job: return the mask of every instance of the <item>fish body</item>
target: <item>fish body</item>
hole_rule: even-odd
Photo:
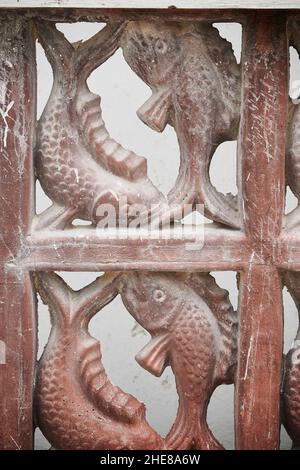
[[[294,195],[298,201],[297,207],[285,216],[285,227],[291,229],[299,225],[300,219],[300,210],[299,206],[300,196],[300,108],[299,104],[293,105],[290,114],[290,126],[288,127],[287,136],[286,165],[286,181]]]
[[[163,447],[163,440],[146,422],[144,405],[132,396],[111,384],[106,374],[102,361],[100,346],[97,340],[91,337],[88,331],[88,323],[93,315],[114,296],[109,292],[113,281],[108,277],[104,280],[100,278],[86,289],[87,296],[82,294],[78,295],[69,289],[58,275],[41,273],[39,276],[38,289],[43,299],[49,306],[52,322],[51,335],[38,365],[35,392],[35,412],[37,425],[54,448],[69,450],[158,449]]]
[[[283,423],[287,431],[293,442],[293,448],[300,449],[300,329],[298,325],[298,331],[292,346],[284,359],[284,370],[282,388],[282,407]],[[298,207],[286,217],[287,227],[292,227],[299,224],[300,177],[300,112],[299,99],[297,103],[290,102],[289,107],[287,133],[286,158],[286,180],[296,198],[298,199]],[[300,326],[300,276],[299,272],[287,271],[282,273],[283,281],[291,295],[294,301],[298,311]],[[292,19],[289,23],[290,45],[295,47],[298,52],[300,52],[300,32],[299,21]]]
[[[37,26],[40,39],[53,70],[54,80],[51,94],[37,126],[36,165],[37,175],[45,192],[56,204],[66,209],[66,221],[79,217],[97,224],[102,204],[112,204],[117,211],[133,204],[143,204],[147,213],[152,207],[164,202],[164,198],[147,177],[147,161],[133,152],[126,150],[109,136],[101,115],[100,98],[89,91],[86,81],[92,70],[114,53],[118,46],[118,37],[121,26],[108,26],[85,44],[73,46],[65,38],[52,24],[44,23]]]
[[[283,389],[284,424],[288,433],[292,440],[294,449],[300,449],[300,335],[298,335],[298,339],[296,339],[293,346],[288,353],[285,359],[285,368]]]
[[[290,125],[288,129],[287,136],[286,166],[286,176],[287,182],[295,196],[299,201],[300,197],[300,109],[299,104],[293,106],[290,115]]]
[[[290,228],[299,225],[299,215],[300,211],[299,207],[300,193],[300,115],[299,96],[297,99],[289,101],[288,106],[287,126],[286,145],[286,164],[285,166],[286,182],[295,196],[298,200],[298,206],[285,217],[285,227]],[[289,22],[289,45],[295,47],[299,55],[300,52],[300,32],[299,21],[291,19]]]
[[[206,420],[207,409],[210,398],[216,386],[222,383],[232,383],[236,359],[236,317],[228,298],[228,293],[217,286],[213,278],[206,274],[184,276],[171,273],[131,273],[124,276],[119,288],[124,304],[133,317],[151,334],[152,340],[136,357],[139,364],[154,375],[160,376],[166,366],[170,365],[174,373],[179,397],[179,406],[176,420],[166,438],[166,448],[177,449],[197,448],[202,449],[218,449],[223,448],[209,430]]]
[[[152,89],[152,96],[138,111],[139,117],[150,127],[161,132],[167,124],[173,126],[177,134],[180,150],[180,166],[179,175],[173,190],[169,194],[169,204],[174,207],[184,204],[203,203],[206,215],[214,220],[233,227],[240,227],[240,223],[236,198],[231,195],[224,196],[212,186],[209,176],[209,168],[212,156],[218,145],[224,141],[236,139],[239,125],[241,83],[240,68],[236,61],[230,44],[219,36],[217,31],[210,23],[153,21],[135,21],[128,24],[122,36],[121,43],[125,59],[136,74],[142,78]]]
[[[300,449],[300,273],[298,272],[288,271],[283,273],[283,281],[291,295],[297,307],[299,319],[298,330],[296,337],[291,348],[285,357],[282,390],[282,401],[283,423],[287,431],[293,442],[293,448]]]

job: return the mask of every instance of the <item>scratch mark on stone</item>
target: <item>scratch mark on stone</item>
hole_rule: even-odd
[[[10,248],[7,244],[2,234],[0,232],[0,238],[2,241],[5,247],[8,251],[12,258],[14,259],[14,255]]]
[[[246,363],[245,372],[243,379],[245,381],[247,377],[248,373],[248,369],[250,360],[250,355],[252,351],[253,340],[253,336],[251,336],[250,341],[249,349],[248,350]]]
[[[3,143],[3,147],[6,148],[7,144],[7,138],[9,127],[8,129],[7,117],[9,117],[9,112],[13,106],[14,105],[14,101],[12,101],[7,105],[6,110],[3,110],[0,106],[0,114],[4,122],[5,126],[4,130]]]
[[[4,341],[0,340],[0,365],[2,365],[6,364],[6,345]]]
[[[21,450],[21,447],[19,445],[11,435],[10,437],[12,441],[16,446],[18,449],[19,450]]]

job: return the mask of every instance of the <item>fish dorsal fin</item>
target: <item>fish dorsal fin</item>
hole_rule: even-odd
[[[217,322],[219,333],[220,349],[222,360],[220,360],[219,365],[216,369],[215,373],[215,377],[220,380],[230,384],[233,379],[233,374],[235,370],[237,345],[238,323],[237,313],[234,309],[229,299],[228,291],[220,287],[216,282],[215,278],[208,273],[192,273],[187,275],[184,282],[206,303]]]
[[[81,122],[83,140],[92,158],[104,168],[116,175],[123,177],[130,181],[134,181],[138,179],[147,177],[147,160],[143,157],[136,154],[124,148],[113,139],[109,135],[102,117],[101,102],[100,97],[89,92],[77,95],[76,111],[80,118]]]
[[[129,423],[133,423],[139,421],[145,417],[145,406],[133,396],[125,392],[111,383],[106,373],[103,363],[101,350],[99,342],[90,336],[89,340],[82,352],[80,363],[80,373],[81,383],[85,390],[89,398],[97,407],[99,411],[105,415],[109,415],[114,418]]]
[[[232,351],[236,350],[237,332],[238,320],[237,313],[234,309],[230,301],[228,291],[220,287],[213,276],[208,273],[192,273],[185,278],[185,283],[191,287],[197,295],[198,295],[203,299],[210,309],[217,321],[222,340],[231,345]]]
[[[141,366],[152,374],[158,377],[162,374],[165,368],[168,364],[169,356],[169,350],[171,335],[168,333],[153,337],[150,342],[136,355],[135,359]]]
[[[233,319],[236,315],[229,299],[229,295],[227,290],[220,287],[216,282],[213,276],[207,273],[192,273],[187,276],[185,280],[186,285],[190,286],[195,292],[198,295],[205,301],[216,317],[218,321],[222,321],[226,317]]]
[[[51,321],[53,325],[59,324],[62,329],[62,325],[69,325],[71,321],[74,293],[60,276],[55,273],[40,272],[34,276],[35,286],[40,296],[43,303],[49,307],[49,311],[51,315]]]

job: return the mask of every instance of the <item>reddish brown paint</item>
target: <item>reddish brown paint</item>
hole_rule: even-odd
[[[283,331],[281,281],[277,270],[272,266],[260,265],[254,263],[250,269],[241,275],[239,306],[239,341],[238,345],[239,357],[236,380],[235,403],[235,436],[237,449],[275,449],[279,447],[280,410],[280,387],[282,372],[282,357]]]
[[[244,216],[243,230],[237,231],[217,226],[207,229],[204,247],[198,250],[186,251],[186,242],[198,242],[194,234],[187,240],[153,240],[146,238],[138,239],[133,235],[126,240],[112,240],[90,228],[79,233],[75,230],[46,230],[48,219],[41,230],[30,230],[32,217],[33,195],[32,152],[35,121],[35,91],[34,34],[29,17],[39,15],[31,10],[20,17],[15,13],[3,18],[0,51],[1,68],[0,75],[7,91],[3,105],[7,107],[13,100],[6,133],[5,126],[1,125],[1,215],[1,279],[0,286],[2,315],[0,337],[6,344],[7,358],[6,364],[0,364],[0,381],[2,389],[0,412],[1,417],[0,448],[27,448],[32,447],[32,395],[35,348],[35,302],[29,272],[49,270],[113,270],[200,271],[232,269],[241,272],[239,311],[240,321],[235,411],[236,449],[274,449],[279,447],[279,393],[282,368],[282,310],[280,269],[300,270],[299,251],[300,241],[296,230],[282,230],[284,183],[285,131],[287,124],[287,84],[288,72],[286,19],[284,13],[226,12],[164,12],[169,17],[188,20],[215,18],[230,20],[242,19],[245,29],[243,49],[243,86],[239,160],[240,170],[239,193],[241,212]],[[42,13],[43,18],[57,18],[70,20],[103,18],[101,12],[72,10],[71,12],[51,11]],[[111,16],[117,20],[145,18],[145,12],[117,12]],[[297,426],[290,420],[289,432],[297,445],[298,439]],[[129,439],[135,430],[128,428],[129,442],[133,448],[140,444]],[[61,441],[62,436],[56,436],[54,442],[57,447],[67,447]],[[44,413],[43,393],[39,391],[40,413]],[[59,297],[62,284],[59,280],[54,294]],[[146,13],[148,21],[157,19],[154,12]],[[45,424],[45,433],[51,433],[51,420]],[[286,401],[291,396],[290,387],[286,381]],[[43,278],[46,283],[56,278],[50,275]],[[103,13],[104,20],[112,14],[109,10]],[[130,283],[131,275],[127,272],[123,277]],[[79,448],[90,444],[79,440]],[[293,362],[288,366],[294,375]],[[120,446],[117,440],[110,447]],[[288,285],[288,277],[282,280]],[[190,170],[196,169],[194,162]],[[11,68],[9,63],[18,64]],[[208,302],[204,292],[203,300]],[[158,447],[162,444],[158,437]]]

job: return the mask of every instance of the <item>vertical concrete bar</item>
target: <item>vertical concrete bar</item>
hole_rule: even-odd
[[[236,444],[237,449],[276,449],[279,445],[280,411],[280,388],[282,361],[283,328],[282,313],[281,284],[278,272],[272,264],[275,242],[281,231],[284,202],[284,181],[285,135],[288,95],[288,66],[286,24],[284,15],[270,13],[258,12],[250,18],[245,28],[243,46],[243,104],[239,145],[240,163],[240,185],[242,208],[244,216],[244,229],[248,239],[248,246],[251,256],[246,271],[241,274],[240,307],[239,354],[236,387],[235,410]]]
[[[18,268],[18,258],[24,253],[24,240],[30,229],[33,211],[34,195],[33,152],[36,106],[36,86],[35,43],[32,24],[24,15],[2,11],[0,19],[1,36],[0,41],[0,177],[0,350],[0,449],[31,449],[33,440],[32,404],[36,341],[35,314],[36,302],[29,273]]]

